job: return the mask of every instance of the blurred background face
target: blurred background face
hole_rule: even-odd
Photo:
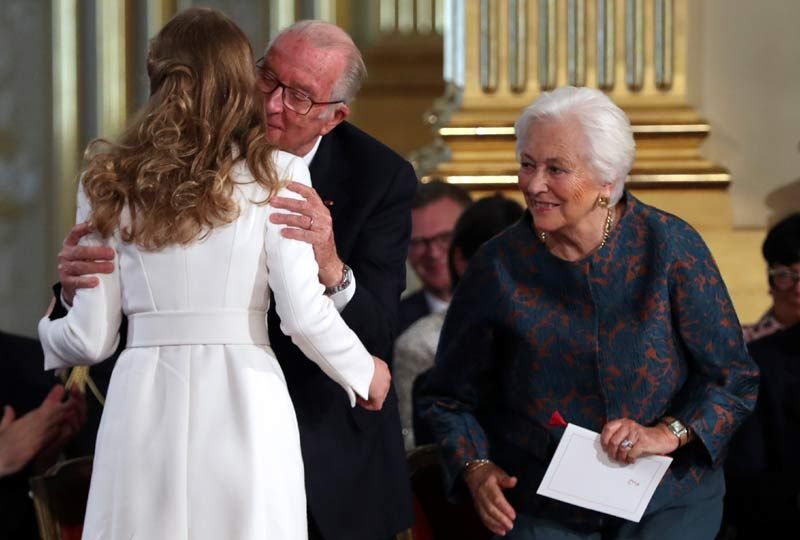
[[[785,325],[789,325],[800,322],[800,262],[788,266],[780,265],[775,265],[770,268],[770,293],[773,298],[773,306],[775,314],[779,321]]]
[[[444,299],[449,299],[451,285],[448,266],[448,253],[454,227],[457,220],[463,211],[463,206],[449,198],[442,198],[423,207],[412,209],[412,232],[409,250],[409,262],[422,283],[424,288],[435,295]]]
[[[345,60],[341,54],[334,50],[317,49],[301,36],[289,33],[277,40],[270,48],[261,67],[260,77],[268,76],[318,102],[332,101],[338,98],[331,93],[344,70]],[[346,105],[314,105],[305,116],[288,109],[283,105],[283,93],[288,90],[279,86],[271,92],[261,92],[264,122],[268,140],[282,150],[301,156],[310,151],[318,137],[327,133],[347,115],[341,115]]]
[[[581,154],[585,138],[577,122],[568,120],[538,121],[529,127],[520,155],[519,186],[534,220],[535,226],[541,232],[552,232],[577,225],[593,211],[597,210],[596,202],[601,190]],[[602,195],[609,195],[603,190]]]

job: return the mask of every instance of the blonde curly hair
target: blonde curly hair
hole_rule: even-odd
[[[264,187],[269,195],[257,204],[264,204],[279,186],[270,156],[275,148],[267,142],[261,123],[260,103],[255,90],[256,74],[251,46],[246,36],[231,20],[213,9],[193,8],[182,12],[169,21],[151,43],[147,64],[151,93],[148,103],[127,128],[116,144],[100,139],[91,142],[86,152],[87,165],[82,179],[84,190],[92,206],[92,223],[105,238],[119,228],[123,241],[135,243],[143,249],[155,250],[171,244],[187,244],[207,234],[212,228],[235,220],[240,210],[233,197],[234,183],[230,173],[237,161],[244,158],[255,181]],[[121,227],[120,215],[126,205],[130,211],[131,224]]]

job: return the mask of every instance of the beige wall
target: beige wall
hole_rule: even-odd
[[[690,0],[689,4],[689,97],[692,104],[711,123],[712,131],[703,151],[706,157],[729,168],[732,174],[733,219],[736,226],[760,228],[791,211],[800,211],[800,35],[797,30],[800,19],[800,2],[793,0]],[[748,254],[742,253],[742,260],[746,262]]]
[[[744,322],[752,322],[771,304],[766,282],[766,268],[759,251],[768,226],[789,213],[800,211],[800,42],[796,25],[800,18],[800,3],[795,0],[690,0],[689,5],[688,92],[690,102],[712,126],[712,131],[703,148],[703,155],[731,170],[730,207],[733,232],[709,231],[704,235],[722,270],[740,318]],[[707,211],[716,211],[712,205]]]

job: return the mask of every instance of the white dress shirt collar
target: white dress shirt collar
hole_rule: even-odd
[[[425,298],[428,304],[431,313],[440,313],[446,310],[449,306],[449,302],[440,299],[432,294],[426,290],[424,292]]]
[[[309,167],[313,159],[316,154],[319,147],[322,136],[318,136],[314,145],[311,150],[301,158],[307,167]],[[313,177],[312,182],[313,184]]]

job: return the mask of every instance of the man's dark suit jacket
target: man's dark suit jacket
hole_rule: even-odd
[[[312,518],[326,540],[372,540],[388,538],[411,525],[413,518],[410,488],[404,453],[396,396],[392,388],[381,412],[370,412],[359,407],[351,408],[343,390],[302,354],[280,330],[274,305],[269,314],[270,341],[285,374],[298,419],[305,470],[308,506]],[[411,227],[410,208],[417,181],[411,165],[387,147],[348,123],[342,123],[323,138],[310,167],[312,185],[323,200],[333,201],[331,211],[336,245],[340,258],[353,269],[356,281],[356,293],[341,315],[373,355],[389,359],[396,332],[399,297],[405,285],[405,263]]]
[[[748,344],[748,348],[760,371],[760,389],[754,413],[745,421],[731,442],[725,469],[728,484],[725,504],[726,521],[733,523],[745,538],[769,537],[765,528],[777,522],[793,522],[800,525],[800,510],[797,505],[800,494],[800,466],[797,461],[800,454],[800,362],[800,323],[789,328],[769,335]]]
[[[400,303],[399,319],[397,335],[401,335],[406,329],[419,319],[430,314],[430,307],[425,297],[424,290],[420,290],[405,297]]]

